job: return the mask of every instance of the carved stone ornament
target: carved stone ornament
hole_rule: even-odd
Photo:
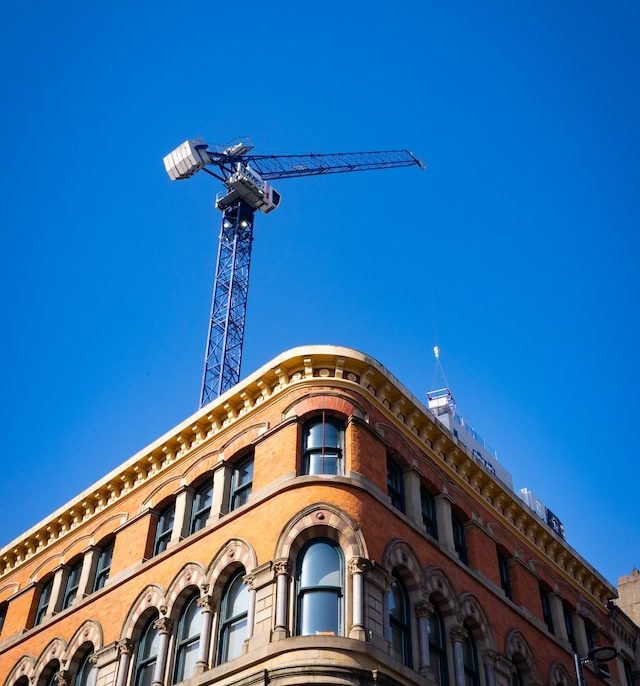
[[[133,642],[129,639],[125,638],[117,641],[118,654],[131,654],[133,647]]]
[[[282,575],[289,574],[290,566],[289,561],[285,559],[286,560],[282,560],[274,561],[273,565],[273,569],[276,575]]]
[[[196,601],[196,605],[200,608],[202,612],[213,612],[215,607],[213,597],[206,595],[199,597]]]
[[[462,625],[457,625],[452,628],[449,633],[450,637],[453,642],[463,642],[468,635],[467,631]]]
[[[488,649],[482,652],[482,659],[485,664],[495,665],[498,658],[498,654],[494,650]]]
[[[373,565],[367,558],[359,557],[354,557],[349,560],[348,565],[349,572],[352,574],[356,573],[360,573],[365,574],[372,569]]]
[[[68,686],[68,681],[67,679],[66,672],[60,671],[54,675],[54,681],[56,685],[57,686]]]
[[[243,577],[243,582],[249,589],[254,590],[255,590],[257,582],[257,576],[254,574],[247,574],[247,575]]]
[[[425,600],[417,602],[415,606],[416,614],[417,618],[425,617],[430,618],[434,613],[435,609],[432,603]]]
[[[173,623],[168,617],[162,616],[164,617],[160,617],[153,622],[153,628],[157,629],[161,633],[170,633],[173,625]]]
[[[96,653],[94,653],[90,655],[88,659],[91,665],[96,665],[99,659],[99,655]]]

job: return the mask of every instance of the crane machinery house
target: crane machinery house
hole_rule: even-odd
[[[586,686],[638,686],[640,629],[615,605],[616,589],[515,493],[480,439],[454,433],[442,420],[442,402],[429,409],[374,358],[346,347],[310,346],[286,351],[234,385],[0,550],[0,686],[169,686],[173,684],[237,686],[313,684],[337,686],[569,686],[575,683],[575,664],[581,664]],[[588,656],[595,647],[616,648],[607,666],[573,657]]]

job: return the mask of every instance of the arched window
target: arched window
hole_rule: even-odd
[[[437,686],[448,686],[448,669],[444,622],[442,615],[438,608],[434,606],[434,610],[429,619],[429,642],[430,658],[432,670]]]
[[[480,686],[478,659],[475,641],[470,629],[467,626],[467,634],[463,642],[464,672],[466,686]]]
[[[58,673],[60,669],[60,664],[58,660],[53,660],[45,667],[39,680],[39,686],[56,686],[55,678]]]
[[[134,686],[150,686],[153,680],[153,676],[158,654],[159,630],[153,626],[157,618],[153,616],[147,623],[144,628],[139,641],[136,658],[134,678]]]
[[[194,595],[185,605],[180,616],[178,623],[176,641],[176,652],[173,683],[178,683],[193,676],[198,654],[202,621],[202,614],[197,604],[198,595]]]
[[[402,581],[394,574],[388,596],[389,628],[390,626],[392,648],[396,656],[404,665],[411,666],[411,658],[410,620],[408,595]]]
[[[95,686],[97,671],[94,664],[89,660],[93,654],[93,650],[86,651],[86,653],[79,666],[74,683],[74,686]]]
[[[343,591],[343,560],[341,550],[332,542],[325,539],[315,539],[304,547],[297,560],[297,614],[296,631],[297,635],[341,635]]]
[[[344,436],[344,426],[342,422],[330,417],[323,411],[322,415],[314,418],[305,424],[303,431],[303,462],[302,469],[304,474],[315,475],[327,474],[332,475],[343,473],[342,459]]]
[[[34,626],[40,625],[47,613],[51,596],[53,581],[53,577],[50,577],[43,585],[39,597],[34,622]]]
[[[65,609],[71,606],[77,595],[80,581],[81,569],[82,571],[83,558],[81,557],[70,565],[67,575],[64,594],[61,609]]]
[[[153,554],[154,556],[166,550],[172,534],[174,521],[175,507],[175,502],[173,501],[160,512],[157,523]]]
[[[212,477],[209,475],[197,489],[194,494],[193,499],[189,532],[192,534],[198,531],[204,527],[210,514],[212,504],[213,488]]]
[[[97,562],[93,588],[93,592],[95,592],[104,586],[109,576],[113,553],[115,540],[112,539],[102,544]]]
[[[238,462],[234,468],[232,475],[231,483],[229,507],[230,512],[241,506],[247,503],[252,490],[253,472],[253,453]]]
[[[225,586],[222,597],[219,636],[218,660],[219,664],[235,659],[241,655],[244,642],[247,636],[248,603],[249,597],[247,585],[243,583],[244,569],[230,579]]]

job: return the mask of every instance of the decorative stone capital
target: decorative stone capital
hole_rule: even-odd
[[[273,562],[273,569],[276,575],[288,575],[290,572],[290,564],[288,559],[281,559]]]
[[[424,617],[429,618],[434,614],[435,609],[432,603],[425,600],[417,602],[415,606],[416,614],[418,618]]]
[[[196,600],[196,604],[200,609],[202,613],[209,612],[213,612],[215,607],[212,596],[205,595],[200,597]]]
[[[255,590],[257,583],[257,576],[254,574],[247,574],[247,575],[243,577],[243,583],[251,590]]]
[[[54,681],[57,686],[68,686],[67,671],[58,671],[54,676]]]
[[[372,569],[372,563],[367,558],[359,557],[354,557],[349,560],[348,565],[349,572],[352,574],[359,573],[365,574]]]
[[[118,654],[131,654],[133,650],[133,642],[129,639],[125,638],[117,641]]]
[[[94,653],[90,655],[88,659],[89,661],[92,665],[96,665],[99,659],[99,654]]]
[[[482,651],[482,657],[483,663],[490,665],[495,665],[498,658],[498,654],[494,650],[489,649]]]
[[[153,627],[161,633],[170,633],[172,629],[173,623],[168,617],[164,616],[157,618],[153,623]]]
[[[452,628],[449,633],[450,637],[453,642],[457,642],[462,643],[468,635],[467,631],[462,625],[457,625]]]

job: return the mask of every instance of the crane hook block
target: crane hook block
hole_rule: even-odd
[[[182,180],[190,177],[211,162],[207,150],[207,144],[203,141],[199,139],[191,139],[184,142],[170,153],[163,158],[165,168],[171,180]]]

